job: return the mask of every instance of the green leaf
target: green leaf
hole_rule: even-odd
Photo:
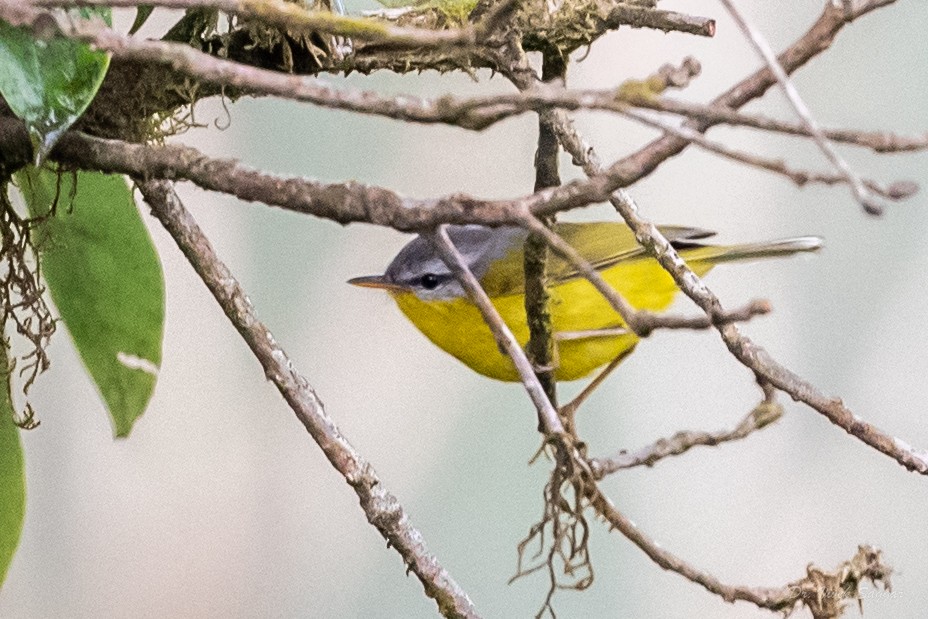
[[[36,152],[37,162],[41,162],[64,132],[81,116],[96,94],[109,66],[109,55],[104,52],[91,50],[89,46],[57,35],[47,39],[37,40],[27,28],[14,27],[0,19],[0,93],[16,115],[26,122]],[[68,15],[75,19],[99,16],[109,25],[111,21],[111,10],[107,8],[83,8],[70,11]]]
[[[130,36],[131,35],[135,34],[145,23],[153,11],[154,7],[153,5],[138,5],[135,19],[129,31]]]
[[[0,346],[0,371],[3,377],[0,387],[0,586],[4,580],[21,535],[25,511],[25,491],[24,460],[20,440],[19,429],[14,422],[14,411],[6,378],[9,364],[5,347]]]
[[[55,172],[31,167],[17,173],[19,185],[33,217],[49,215],[35,228],[42,272],[54,302],[109,410],[117,436],[127,436],[134,422],[143,412],[152,394],[161,360],[164,319],[164,285],[160,262],[126,182],[122,177],[89,172],[65,173],[60,177],[60,192],[55,192],[59,179]],[[57,200],[54,215],[48,213]]]

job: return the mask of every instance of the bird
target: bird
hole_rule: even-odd
[[[347,281],[352,285],[386,290],[411,323],[434,344],[480,374],[501,381],[520,381],[520,376],[512,361],[498,346],[478,307],[472,302],[428,238],[419,235],[402,248],[382,275],[357,277]],[[555,380],[570,381],[586,377],[599,368],[631,352],[640,338],[626,326],[620,315],[571,262],[551,252],[547,265],[549,304],[554,341]],[[582,223],[555,222],[553,229],[588,262],[636,309],[657,312],[666,310],[679,290],[671,277],[637,241],[631,229],[622,222],[603,221]],[[522,347],[530,339],[525,307],[524,249],[529,233],[520,226],[448,225],[447,234]],[[718,264],[815,251],[823,247],[820,237],[806,236],[766,242],[716,246],[703,241],[716,233],[702,229],[678,226],[658,226],[659,230],[700,278]]]

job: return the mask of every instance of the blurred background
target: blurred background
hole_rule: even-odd
[[[434,617],[436,607],[364,518],[352,489],[338,476],[283,402],[168,236],[144,214],[163,261],[167,290],[167,331],[160,379],[150,407],[127,440],[113,441],[106,413],[63,329],[52,344],[53,366],[32,392],[41,427],[25,434],[29,506],[22,540],[0,597],[2,617]],[[526,464],[539,445],[534,411],[520,386],[483,379],[426,342],[384,294],[345,285],[347,278],[380,272],[409,237],[366,225],[343,226],[181,186],[180,193],[255,304],[258,312],[321,396],[330,414],[404,505],[434,553],[488,617],[531,617],[544,599],[548,581],[542,573],[507,584],[515,569],[516,546],[540,515],[549,462]],[[771,299],[775,312],[743,327],[774,356],[828,393],[840,395],[856,414],[917,446],[928,447],[928,336],[924,327],[928,297],[928,192],[888,209],[882,218],[865,216],[844,187],[799,189],[786,181],[691,148],[632,189],[646,216],[658,222],[715,229],[724,243],[817,233],[827,240],[821,254],[717,269],[708,281],[729,308],[758,296]],[[877,545],[895,569],[893,593],[865,590],[867,617],[928,616],[928,529],[924,524],[928,482],[845,434],[814,411],[786,400],[781,422],[742,441],[689,454],[609,477],[602,485],[622,510],[664,547],[731,584],[779,586],[803,576],[808,562],[831,570],[864,543]],[[536,119],[529,114],[476,133],[445,127],[417,126],[268,99],[245,99],[231,104],[228,130],[212,127],[229,120],[216,100],[197,106],[197,120],[210,126],[176,138],[216,156],[234,156],[255,167],[328,181],[359,180],[423,198],[461,191],[488,198],[520,196],[532,188]],[[582,409],[578,424],[593,454],[606,455],[687,429],[717,430],[734,425],[760,397],[749,372],[732,359],[715,333],[660,332],[647,339]],[[928,128],[928,3],[903,1],[845,28],[831,50],[797,73],[796,83],[822,125],[918,133]],[[703,64],[703,75],[679,96],[704,102],[760,65],[717,2],[663,2],[660,7],[718,18],[718,35],[711,40],[625,28],[601,40],[569,74],[570,86],[607,88],[693,54]],[[594,522],[592,548],[596,579],[589,591],[557,593],[555,605],[561,617],[770,617],[748,604],[729,605],[675,574],[663,572],[625,539]],[[400,77],[384,74],[324,79],[332,84],[425,96],[510,91],[503,79],[430,74]],[[823,2],[740,2],[778,50],[799,36],[818,15]],[[605,113],[582,113],[576,123],[608,162],[656,135]],[[810,143],[720,127],[711,137],[816,170],[827,165]],[[928,186],[928,154],[882,155],[843,149],[859,173],[887,181],[910,178]],[[775,91],[748,109],[791,118],[781,96]],[[568,214],[564,219],[615,219],[611,208],[598,207]],[[579,176],[564,157],[564,179]],[[166,25],[177,15],[155,10]],[[374,7],[358,0],[350,12]]]

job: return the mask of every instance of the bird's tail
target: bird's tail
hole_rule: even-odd
[[[785,256],[801,252],[812,252],[817,251],[823,247],[823,241],[820,237],[810,236],[804,236],[766,242],[743,244],[727,246],[720,246],[706,245],[682,252],[687,261],[706,261],[716,263]]]

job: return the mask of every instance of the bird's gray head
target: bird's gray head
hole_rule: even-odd
[[[465,292],[452,274],[431,242],[426,238],[419,236],[412,240],[398,253],[382,276],[361,277],[348,281],[356,285],[391,289],[412,292],[422,300],[447,300],[464,296]],[[527,232],[518,227],[507,227],[491,228],[475,225],[461,226],[448,226],[447,231],[450,239],[464,258],[466,264],[478,279],[482,278],[494,261],[504,256],[515,244],[524,241]]]

